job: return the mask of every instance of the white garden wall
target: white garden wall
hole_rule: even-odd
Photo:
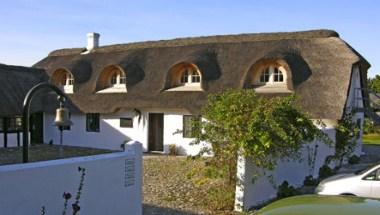
[[[115,153],[75,158],[31,163],[0,166],[0,215],[7,215],[41,214],[42,207],[45,207],[45,215],[51,215],[62,214],[64,204],[64,200],[62,196],[64,192],[69,192],[73,195],[68,204],[69,209],[66,214],[71,214],[71,204],[74,203],[75,196],[79,185],[81,174],[78,170],[78,167],[85,168],[85,175],[83,188],[79,204],[80,208],[79,214],[103,215],[107,214],[118,215],[124,214],[137,215],[142,214],[142,151],[141,144],[135,143],[127,147],[128,151]]]
[[[276,197],[277,193],[277,188],[285,179],[291,185],[298,187],[302,186],[305,177],[311,174],[317,178],[319,169],[324,163],[326,157],[334,154],[334,146],[330,147],[322,143],[316,141],[309,145],[310,149],[315,149],[315,144],[318,144],[318,149],[314,165],[314,168],[311,172],[311,167],[309,164],[309,152],[306,147],[302,151],[302,161],[279,161],[277,168],[273,171],[267,171],[265,176],[261,176],[253,181],[257,173],[263,175],[262,170],[255,167],[250,161],[243,158],[244,157],[239,157],[238,162],[238,167],[237,171],[238,183],[236,189],[235,208],[236,210],[247,209],[264,203]],[[335,129],[331,128],[328,128],[323,130],[330,138],[335,139]],[[271,176],[273,180],[269,179]]]

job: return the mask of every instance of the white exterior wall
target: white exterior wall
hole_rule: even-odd
[[[174,144],[175,144],[179,154],[186,155],[197,155],[202,148],[207,146],[206,144],[192,145],[189,144],[195,139],[191,138],[184,138],[182,133],[173,134],[178,130],[182,130],[183,128],[183,115],[190,115],[190,113],[189,113],[181,111],[173,112],[175,111],[171,112],[168,112],[164,114],[164,152],[167,153],[169,152],[169,145]]]
[[[138,123],[138,119],[134,116],[132,112],[127,112],[129,113],[110,115],[100,115],[100,132],[86,132],[86,114],[74,114],[70,117],[73,124],[70,130],[63,130],[63,145],[71,145],[85,147],[102,148],[106,149],[119,150],[121,149],[121,144],[125,143],[125,141],[134,140],[144,143],[146,140],[144,132],[145,128],[144,124]],[[60,133],[58,128],[51,125],[54,120],[54,116],[50,114],[45,114],[44,129],[44,137],[45,143],[52,139],[54,144],[60,144]],[[124,117],[133,118],[133,122],[134,128],[120,128],[120,117]]]
[[[280,161],[274,171],[267,171],[264,177],[262,170],[257,168],[250,162],[242,157],[238,157],[238,167],[237,171],[238,183],[236,189],[235,206],[235,210],[249,209],[250,208],[264,203],[277,197],[277,188],[285,179],[291,185],[298,187],[302,186],[305,176],[312,175],[316,178],[318,175],[319,168],[323,165],[326,157],[334,154],[334,146],[330,147],[320,142],[315,141],[314,143],[309,144],[310,148],[314,149],[315,144],[318,144],[318,148],[313,171],[310,171],[308,151],[306,147],[302,150],[302,161]],[[335,138],[335,129],[331,127],[323,130],[333,141]],[[254,176],[257,172],[262,175],[253,182]],[[273,177],[272,183],[268,177],[269,176]]]
[[[8,133],[7,136],[8,140],[7,138],[7,147],[16,147],[17,145],[17,133]],[[4,133],[0,133],[0,148],[3,148],[4,146]],[[22,132],[20,132],[20,146],[22,146]]]
[[[134,112],[130,112],[114,114],[100,115],[100,132],[86,132],[86,118],[85,114],[73,114],[71,118],[73,125],[70,130],[63,131],[63,144],[85,147],[103,148],[108,149],[119,150],[122,143],[127,140],[135,140],[142,143],[144,152],[148,150],[148,133],[149,113],[164,113],[164,130],[163,135],[164,149],[164,153],[169,153],[169,144],[176,144],[179,154],[196,155],[205,144],[199,145],[192,145],[188,144],[194,139],[190,138],[183,138],[182,133],[174,134],[177,130],[182,130],[183,120],[183,115],[189,115],[189,112],[181,110],[150,109],[152,110],[141,110],[141,117],[140,122]],[[54,144],[59,144],[59,131],[56,127],[51,126],[55,116],[51,114],[45,114],[44,129],[44,138],[45,142],[49,142],[49,140],[53,140]],[[120,128],[120,118],[133,118],[133,128]]]
[[[347,101],[346,107],[349,111],[353,109],[354,108],[363,108],[364,106],[362,98],[361,83],[360,71],[358,66],[354,66],[352,75],[351,80],[351,84]],[[362,154],[362,140],[363,130],[364,116],[364,112],[356,112],[352,117],[353,122],[357,123],[357,120],[360,120],[360,128],[361,128],[359,137],[357,140],[357,147],[355,151],[355,154],[359,156]]]
[[[83,188],[79,203],[80,207],[79,214],[103,215],[108,214],[119,215],[126,214],[137,215],[142,214],[142,155],[141,144],[135,143],[127,147],[127,151],[115,153],[67,159],[38,162],[23,164],[8,165],[0,166],[0,177],[1,181],[0,192],[2,196],[0,199],[0,214],[5,215],[41,214],[42,206],[45,206],[45,214],[62,214],[64,204],[64,200],[62,196],[63,192],[70,192],[72,196],[68,203],[68,209],[66,214],[71,214],[71,206],[75,201],[75,197],[79,185],[81,174],[78,170],[78,167],[86,168]]]

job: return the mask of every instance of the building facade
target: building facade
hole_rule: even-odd
[[[354,50],[333,31],[327,30],[315,30],[302,32],[250,34],[188,38],[105,46],[99,46],[99,35],[95,33],[89,34],[87,48],[75,48],[56,50],[34,65],[31,70],[43,71],[42,75],[36,78],[37,82],[49,82],[60,87],[70,98],[68,106],[71,111],[71,119],[75,125],[65,130],[63,144],[89,147],[117,149],[127,140],[137,140],[142,142],[145,151],[168,152],[169,145],[176,145],[180,154],[196,155],[203,146],[189,145],[192,141],[190,121],[199,117],[209,94],[219,92],[231,88],[249,88],[265,96],[289,95],[294,94],[298,96],[300,105],[314,119],[323,120],[330,123],[339,120],[350,107],[363,105],[363,101],[359,101],[361,90],[365,85],[368,62]],[[59,143],[59,130],[51,125],[55,116],[54,110],[58,105],[53,95],[42,96],[33,121],[38,121],[36,126],[38,131],[33,134],[42,143]],[[8,145],[17,145],[17,133],[8,134]],[[11,126],[9,119],[4,119],[0,123]],[[10,114],[18,117],[21,112],[17,109]],[[362,122],[362,114],[358,113],[357,118]],[[26,92],[16,95],[21,98]]]

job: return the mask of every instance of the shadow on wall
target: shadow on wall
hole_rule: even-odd
[[[198,213],[188,212],[176,209],[162,207],[154,205],[147,204],[143,204],[143,215],[159,214],[172,215],[198,215]]]
[[[106,122],[102,118],[100,121],[100,132],[86,132],[86,118],[82,116],[71,116],[74,123],[70,130],[63,131],[63,145],[69,145],[85,147],[98,148],[116,150],[123,150],[122,146],[126,142],[133,140],[132,135],[127,132],[125,133],[117,129]],[[54,140],[53,144],[59,144],[59,131],[56,127],[52,127],[47,130],[45,134],[51,134],[50,136],[46,136],[47,139],[44,141]],[[106,118],[108,119],[112,119],[118,122],[119,117]],[[45,123],[50,124],[46,120]]]

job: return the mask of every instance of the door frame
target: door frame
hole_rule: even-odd
[[[164,113],[153,112],[149,112],[151,113],[148,113],[148,132],[147,151],[150,152],[164,152]],[[161,116],[162,118],[161,126],[162,128],[161,134],[162,138],[160,145],[161,145],[162,150],[156,150],[155,147],[157,145],[154,145],[154,147],[152,147],[151,140],[151,134],[152,130],[151,126],[154,126],[152,125],[151,124],[151,117],[153,117],[154,116]],[[156,128],[154,129],[158,129],[160,128]],[[153,150],[151,149],[153,148]]]

